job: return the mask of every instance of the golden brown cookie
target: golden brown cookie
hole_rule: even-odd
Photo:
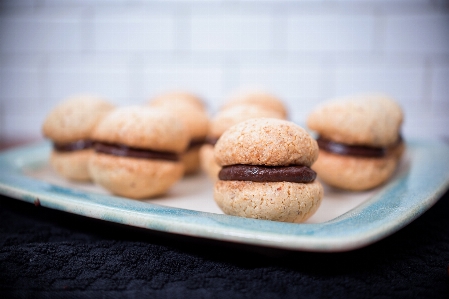
[[[189,138],[189,145],[181,160],[184,162],[185,170],[185,174],[192,174],[197,172],[200,168],[200,163],[199,152],[200,148],[204,143],[209,130],[209,123],[210,121],[208,115],[204,109],[199,109],[197,106],[181,101],[174,105],[154,105],[150,102],[150,107],[158,107],[161,109],[167,109],[179,119],[183,122],[188,132]]]
[[[403,119],[402,110],[394,100],[384,95],[359,95],[343,98],[338,98],[325,102],[310,114],[307,121],[309,128],[317,132],[320,149],[319,158],[312,168],[317,172],[320,179],[331,186],[354,191],[371,189],[387,181],[393,174],[403,153],[405,146],[400,134],[400,130]]]
[[[304,129],[289,121],[270,118],[256,118],[239,123],[230,128],[221,136],[216,145],[214,151],[216,161],[222,168],[219,173],[219,180],[215,183],[214,198],[218,205],[226,214],[268,220],[292,222],[302,222],[309,218],[319,208],[323,195],[323,189],[320,183],[315,180],[316,174],[310,167],[318,157],[318,147],[316,142]]]
[[[173,92],[168,92],[160,94],[150,100],[149,104],[154,107],[160,107],[162,106],[171,108],[179,104],[186,104],[191,105],[202,110],[206,110],[205,104],[202,99],[198,96],[192,93],[185,91],[171,91]]]
[[[95,152],[89,161],[89,170],[94,182],[104,187],[113,193],[122,196],[133,198],[148,198],[163,194],[182,177],[184,170],[180,155],[185,151],[189,141],[187,131],[182,122],[166,109],[143,107],[128,107],[117,109],[104,118],[98,125],[93,134],[95,142]]]
[[[68,179],[74,180],[85,181],[90,180],[87,164],[92,151],[91,135],[94,128],[102,118],[114,109],[114,106],[107,101],[99,97],[88,95],[72,96],[65,100],[58,105],[49,113],[44,122],[42,128],[43,134],[53,142],[53,149],[50,158],[50,164],[57,173]]]
[[[231,95],[224,105],[223,105],[222,109],[226,109],[232,106],[244,104],[247,104],[261,106],[277,112],[281,114],[282,118],[287,118],[288,113],[284,103],[277,97],[269,93],[263,91],[255,90],[246,90],[244,91],[239,91]]]
[[[200,162],[201,168],[213,181],[218,180],[218,174],[221,169],[221,166],[216,163],[214,153],[214,145],[210,144],[205,144],[201,147],[200,152]]]

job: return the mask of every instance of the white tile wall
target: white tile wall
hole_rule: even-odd
[[[431,94],[432,96],[431,101],[432,115],[436,117],[447,118],[449,117],[449,66],[437,66],[433,68],[432,77],[432,85]]]
[[[373,48],[375,30],[375,17],[372,15],[344,15],[333,13],[326,13],[322,15],[315,15],[293,14],[288,17],[287,32],[288,36],[287,49],[291,51],[325,51],[329,52],[360,51],[371,51]]]
[[[434,53],[442,53],[449,54],[449,18],[447,13],[433,12],[435,13],[429,13],[406,15],[391,16],[387,17],[386,24],[385,50],[388,52],[414,52],[425,53],[430,55]]]
[[[423,98],[424,92],[424,69],[421,65],[412,66],[390,65],[369,65],[365,64],[361,66],[357,65],[352,67],[337,67],[335,80],[336,84],[336,95],[340,95],[369,92],[381,92],[389,94],[397,99],[400,103],[417,102]]]
[[[406,137],[433,138],[448,137],[449,116],[449,6],[443,1],[424,0],[408,1],[238,1],[148,1],[140,0],[90,1],[19,0],[0,2],[0,139],[40,136],[40,125],[51,108],[60,100],[77,93],[92,93],[105,96],[118,105],[140,104],[156,94],[173,88],[190,90],[204,97],[213,113],[233,90],[249,86],[258,86],[281,97],[290,109],[291,119],[302,124],[312,108],[326,98],[360,92],[375,91],[388,93],[395,97],[403,107],[406,115],[404,133]]]
[[[174,17],[170,15],[154,13],[139,9],[135,10],[125,11],[118,9],[117,10],[105,12],[99,11],[95,16],[93,22],[93,35],[94,39],[92,49],[98,52],[146,51],[156,50],[167,51],[173,50],[175,44]]]
[[[262,16],[235,14],[224,14],[212,15],[208,14],[206,15],[192,15],[191,24],[191,47],[193,51],[246,51],[250,50],[257,51],[269,51],[272,47],[272,31],[273,23],[270,16]]]
[[[2,14],[0,31],[1,43],[1,51],[5,53],[35,53],[44,52],[48,53],[57,52],[78,52],[82,50],[82,41],[83,37],[82,26],[82,14],[80,10],[76,9],[58,9],[54,11],[40,11],[32,12],[26,9],[24,12],[16,11],[8,14],[6,9]]]
[[[143,76],[144,80],[143,96],[142,100],[146,101],[157,94],[173,89],[180,90],[191,90],[206,100],[207,100],[210,107],[215,110],[217,107],[216,103],[220,101],[223,93],[223,70],[218,67],[191,67],[171,65],[172,66],[158,67],[149,67],[145,68]]]

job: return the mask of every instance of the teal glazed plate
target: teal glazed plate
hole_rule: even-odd
[[[171,189],[165,196],[155,199],[135,200],[114,196],[93,183],[77,183],[69,182],[57,176],[47,164],[52,145],[47,142],[12,149],[0,153],[0,194],[53,209],[122,224],[170,233],[262,246],[306,251],[325,252],[349,251],[369,245],[401,229],[429,209],[449,187],[449,146],[443,143],[435,142],[414,141],[407,143],[407,150],[395,175],[388,183],[376,189],[365,192],[347,192],[325,187],[325,195],[322,203],[316,214],[303,224],[286,223],[237,217],[223,214],[213,201],[213,183],[203,174],[185,178]]]

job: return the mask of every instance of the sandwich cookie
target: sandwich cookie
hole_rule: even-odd
[[[206,137],[208,133],[210,121],[208,115],[204,109],[202,109],[188,101],[177,100],[176,104],[167,104],[171,101],[166,101],[164,105],[163,102],[150,102],[150,107],[157,107],[168,110],[178,118],[183,123],[186,128],[189,139],[189,144],[186,150],[181,156],[182,161],[184,165],[186,175],[195,174],[200,168],[200,154],[199,154],[201,146],[204,145]]]
[[[310,167],[318,157],[318,147],[316,141],[303,129],[290,121],[268,118],[258,118],[242,122],[228,129],[220,138],[215,147],[215,157],[217,162],[222,168],[219,174],[219,180],[215,183],[214,192],[214,199],[223,212],[230,215],[286,222],[303,222],[316,212],[322,200],[323,194],[323,189],[320,183],[315,180],[316,174]]]
[[[53,148],[50,157],[50,165],[58,174],[70,180],[85,181],[91,180],[88,170],[88,162],[89,158],[93,152],[93,144],[91,135],[94,128],[102,118],[114,109],[114,106],[105,100],[95,96],[83,95],[68,98],[55,107],[48,115],[44,121],[42,129],[44,136],[50,139],[53,143]]]
[[[95,152],[89,161],[89,170],[94,182],[100,185],[115,194],[136,199],[153,197],[164,193],[183,176],[184,167],[180,160],[180,155],[188,145],[188,136],[184,125],[176,117],[165,109],[131,106],[133,107],[118,108],[103,119],[92,133],[95,143]]]
[[[223,105],[222,109],[226,109],[229,107],[237,105],[246,104],[261,106],[266,108],[277,112],[282,115],[282,118],[287,119],[287,110],[284,104],[280,99],[273,95],[263,91],[251,90],[237,92],[230,96],[226,103]]]
[[[399,105],[392,99],[385,95],[362,95],[333,99],[322,104],[308,116],[307,126],[319,134],[317,139],[320,149],[319,157],[313,168],[317,173],[319,178],[331,186],[354,191],[370,189],[380,185],[388,180],[393,174],[404,151],[405,146],[400,134],[401,127],[403,120],[403,113]]]
[[[219,138],[227,129],[236,124],[249,119],[262,117],[282,119],[284,118],[282,114],[274,110],[262,106],[247,104],[243,104],[239,105],[231,106],[225,109],[220,110],[211,121],[209,130],[205,145],[201,146],[200,154],[201,168],[208,174],[210,178],[214,180],[218,179],[218,173],[221,168],[215,161],[214,152],[214,146]]]

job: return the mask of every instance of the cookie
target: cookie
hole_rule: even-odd
[[[150,105],[154,107],[159,107],[164,106],[169,108],[174,107],[179,104],[186,104],[191,105],[202,110],[206,110],[205,104],[201,98],[196,95],[189,92],[183,91],[171,91],[173,92],[168,92],[160,94],[153,98],[149,101]]]
[[[158,107],[162,109],[167,109],[179,119],[182,121],[188,132],[189,138],[189,145],[186,150],[182,155],[182,162],[183,160],[186,175],[193,174],[197,172],[200,168],[200,159],[199,154],[201,146],[205,143],[205,140],[209,130],[209,125],[210,121],[208,115],[204,109],[200,109],[195,105],[180,101],[175,105],[162,105],[150,103],[150,107]]]
[[[403,113],[399,105],[390,97],[378,94],[367,94],[333,99],[324,103],[311,113],[307,120],[307,124],[310,129],[317,132],[320,151],[319,158],[312,168],[317,172],[320,179],[331,186],[349,190],[358,191],[370,189],[385,183],[393,174],[405,149],[405,145],[400,134],[401,127],[403,120]]]
[[[281,114],[282,118],[287,118],[287,109],[284,104],[280,99],[273,95],[263,91],[255,90],[247,90],[241,91],[232,94],[223,106],[222,109],[226,109],[232,106],[244,104],[248,104],[260,106],[264,107],[268,109],[273,110]]]
[[[218,179],[218,174],[222,167],[215,162],[214,149],[214,145],[210,144],[204,144],[200,149],[200,154],[199,152],[200,160],[200,165],[202,170],[214,181]]]
[[[43,135],[51,140],[53,144],[53,148],[50,157],[50,164],[55,171],[60,175],[70,180],[85,181],[90,180],[88,169],[88,160],[93,151],[91,134],[95,127],[102,118],[115,108],[113,105],[100,97],[88,95],[80,95],[67,98],[59,104],[49,113],[44,121],[42,128]]]
[[[219,139],[215,146],[214,153],[216,162],[222,167],[219,173],[219,178],[214,187],[214,198],[217,204],[226,214],[261,219],[296,223],[305,221],[316,212],[323,198],[323,189],[320,183],[315,180],[317,174],[310,168],[318,156],[318,147],[316,142],[304,129],[289,121],[271,118],[256,118],[239,123],[228,129]]]
[[[207,139],[208,144],[203,146],[200,153],[201,168],[208,174],[211,179],[216,180],[218,177],[218,173],[221,168],[215,161],[213,153],[213,148],[215,143],[218,139],[227,129],[236,124],[249,119],[265,117],[282,119],[284,118],[282,114],[274,110],[262,106],[247,104],[242,104],[240,105],[231,106],[225,109],[220,110],[211,121]]]
[[[89,160],[89,170],[94,182],[102,186],[111,192],[118,195],[137,199],[154,197],[163,194],[183,176],[184,169],[180,156],[185,150],[189,141],[187,130],[181,121],[166,109],[133,106],[133,107],[118,108],[113,112],[109,114],[98,124],[93,133],[93,138],[95,142],[95,152]]]

